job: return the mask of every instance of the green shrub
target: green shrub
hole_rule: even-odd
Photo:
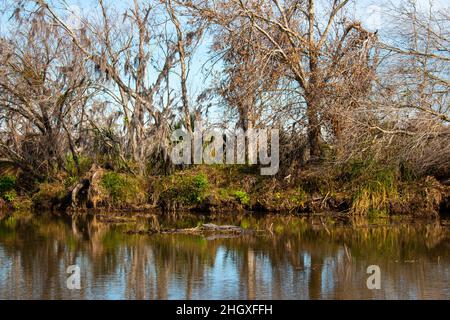
[[[11,191],[15,189],[16,185],[16,178],[13,176],[2,176],[0,179],[0,195],[2,196],[6,193]]]
[[[195,190],[199,192],[205,192],[208,187],[208,181],[207,177],[203,174],[197,174],[193,179],[193,185]]]
[[[70,177],[78,177],[78,174],[75,162],[72,154],[68,154],[66,157],[65,162],[65,166],[68,172]],[[87,172],[91,168],[92,164],[92,160],[90,158],[83,156],[79,155],[81,156],[78,156],[78,160],[80,169],[80,174],[82,175]]]
[[[126,186],[126,181],[123,177],[118,174],[114,172],[106,172],[102,178],[102,182],[101,183],[107,192],[110,198],[111,198],[115,201],[119,200],[122,197],[122,193],[126,190],[124,190]]]
[[[108,199],[108,201],[114,204],[139,204],[143,203],[146,199],[145,188],[142,181],[135,177],[124,174],[117,173],[113,172],[106,172],[103,176],[101,181],[101,185],[103,188]]]
[[[10,190],[12,191],[5,192],[2,196],[2,197],[6,202],[11,203],[17,198],[17,194],[15,190]]]
[[[250,203],[250,198],[248,194],[244,191],[243,191],[239,190],[241,191],[236,191],[235,194],[236,199],[242,204],[245,205],[249,205]]]
[[[192,178],[190,176],[182,182],[181,189],[181,197],[188,201],[190,203],[201,203],[205,197],[206,192],[209,187],[208,180],[206,176],[202,172]]]
[[[178,175],[169,176],[168,181],[163,182],[163,185],[169,185],[168,189],[162,192],[162,198],[170,202],[176,202],[187,205],[192,204],[201,203],[205,199],[207,190],[209,189],[209,183],[207,177],[202,173],[201,173],[194,176]]]
[[[10,176],[6,175],[8,176],[2,176],[0,179],[0,197],[5,201],[9,203],[11,203],[17,198],[17,194],[15,189],[16,185],[16,179],[14,176]]]

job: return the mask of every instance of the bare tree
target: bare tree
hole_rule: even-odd
[[[66,152],[70,152],[79,171],[79,166],[77,148],[75,144],[74,130],[78,121],[75,110],[84,108],[93,93],[90,89],[90,82],[88,72],[85,68],[82,57],[78,55],[71,42],[65,38],[46,21],[42,11],[38,11],[33,19],[20,21],[8,38],[2,39],[1,51],[0,80],[1,125],[2,137],[0,141],[0,151],[3,157],[12,160],[24,170],[42,177],[54,174],[54,170],[65,169],[64,159]]]
[[[200,1],[190,2],[185,5],[191,8],[193,13],[228,32],[237,36],[241,35],[238,30],[245,28],[252,31],[257,37],[253,40],[268,61],[274,64],[282,65],[281,75],[296,85],[295,91],[306,106],[307,129],[311,157],[316,160],[321,154],[321,141],[322,125],[326,118],[321,115],[326,108],[324,96],[324,92],[330,92],[338,87],[337,83],[342,87],[349,78],[354,77],[354,72],[360,72],[358,63],[356,68],[342,69],[342,66],[350,66],[348,62],[353,58],[360,56],[364,57],[364,63],[369,66],[366,70],[371,70],[372,58],[371,51],[376,40],[376,35],[363,29],[360,23],[356,21],[349,21],[342,16],[344,10],[349,1],[332,1],[325,17],[316,18],[316,1],[312,0],[306,1],[252,1],[236,0],[234,1]],[[291,91],[293,86],[287,86],[287,90]],[[258,61],[262,64],[266,61]]]
[[[139,166],[140,172],[144,171],[147,159],[151,156],[157,157],[162,151],[163,157],[167,158],[170,139],[170,126],[175,116],[173,112],[173,97],[169,84],[169,74],[178,61],[176,57],[179,53],[182,75],[182,97],[186,126],[190,131],[189,111],[186,82],[187,75],[186,66],[186,49],[194,39],[194,34],[184,35],[171,3],[162,7],[150,2],[133,1],[133,7],[129,8],[121,15],[106,7],[103,1],[99,0],[98,4],[101,18],[99,22],[86,18],[82,19],[82,26],[78,31],[71,28],[51,5],[43,1],[39,1],[40,5],[55,22],[59,26],[66,32],[83,55],[92,62],[105,81],[97,83],[122,109],[126,130],[128,151],[131,157]],[[167,31],[167,23],[170,19],[175,25],[177,41],[173,41]],[[164,16],[163,8],[169,9],[169,17]]]

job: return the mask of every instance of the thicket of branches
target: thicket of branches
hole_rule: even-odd
[[[419,173],[448,176],[450,167],[449,52],[449,10],[423,12],[416,7],[414,1],[404,1],[390,9],[390,26],[381,39],[377,31],[365,29],[364,22],[352,18],[350,0],[330,0],[326,6],[314,0],[203,0],[184,1],[172,0],[136,0],[117,6],[111,1],[98,0],[94,11],[76,16],[74,24],[64,1],[53,0],[23,1],[8,0],[3,11],[4,24],[0,36],[0,159],[37,179],[51,179],[63,171],[82,174],[86,160],[139,174],[166,172],[170,167],[171,131],[180,127],[192,132],[195,120],[207,120],[209,105],[214,104],[224,123],[245,129],[275,127],[281,130],[282,173],[299,169],[309,161],[338,164],[354,159],[371,159],[391,164],[406,163]],[[190,69],[199,45],[209,41],[210,68],[216,68],[215,76],[195,81],[205,83],[204,90],[196,95],[190,91]]]

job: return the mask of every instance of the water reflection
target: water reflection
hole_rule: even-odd
[[[437,222],[415,225],[407,223],[392,223],[374,226],[364,222],[354,222],[354,226],[343,226],[331,221],[314,221],[297,218],[216,217],[213,221],[219,224],[226,222],[268,231],[236,238],[210,238],[182,235],[129,236],[123,232],[132,228],[145,228],[147,224],[137,225],[112,225],[99,222],[97,218],[88,216],[70,220],[44,215],[38,218],[23,214],[5,218],[0,221],[0,299],[375,299],[450,299],[450,280],[449,230]],[[66,268],[73,263],[81,267],[81,291],[71,291],[66,288]],[[367,266],[380,265],[382,273],[382,289],[371,291],[366,288]],[[183,221],[161,221],[160,225],[198,223],[187,219]]]

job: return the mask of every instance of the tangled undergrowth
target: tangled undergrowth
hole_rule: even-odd
[[[18,186],[14,176],[1,176],[0,181],[0,197],[4,203],[11,203],[10,207],[15,208],[19,202],[40,210],[86,209],[91,208],[115,210],[135,210],[157,208],[167,212],[182,211],[216,212],[243,211],[307,214],[326,212],[335,212],[358,216],[379,217],[391,215],[409,215],[425,217],[436,216],[448,207],[449,188],[430,176],[416,176],[401,166],[397,167],[389,166],[371,161],[352,161],[339,167],[309,166],[295,175],[268,177],[261,176],[257,167],[237,165],[233,166],[195,166],[176,171],[167,175],[145,177],[123,172],[104,169],[94,165],[81,176],[63,175],[58,179],[36,183],[36,189],[26,192]]]

